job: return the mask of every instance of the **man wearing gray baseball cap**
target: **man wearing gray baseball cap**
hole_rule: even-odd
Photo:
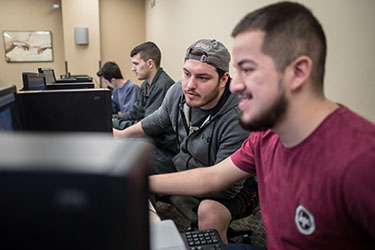
[[[177,172],[214,165],[228,157],[238,149],[249,134],[239,125],[238,118],[239,111],[238,106],[239,98],[229,92],[229,86],[230,80],[229,71],[230,54],[224,45],[219,41],[207,39],[197,41],[187,48],[184,60],[182,79],[170,87],[160,108],[140,122],[122,131],[114,130],[114,137],[129,136],[145,136],[154,137],[166,130],[172,128],[175,132],[179,148],[179,152],[171,159],[154,159],[154,174]],[[214,193],[201,197],[194,197],[197,207],[197,217],[199,229],[216,229],[224,242],[227,242],[226,232],[230,222],[250,206],[255,207],[254,203],[250,201],[252,194],[256,192],[256,184],[251,188],[242,181],[221,192]]]

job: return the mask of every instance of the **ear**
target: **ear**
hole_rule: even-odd
[[[149,61],[148,59],[146,63],[147,65],[150,69],[154,67],[154,61],[151,59],[149,59]]]
[[[311,73],[312,65],[312,61],[310,57],[306,56],[301,56],[296,59],[289,65],[291,72],[291,90],[295,90],[299,88],[305,84],[309,80]]]
[[[220,80],[220,85],[221,87],[225,87],[228,82],[229,78],[229,74],[227,71],[222,77]]]

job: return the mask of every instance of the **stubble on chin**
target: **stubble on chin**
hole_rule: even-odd
[[[266,130],[274,128],[277,123],[281,121],[284,117],[287,111],[288,106],[288,102],[285,95],[283,93],[274,103],[268,110],[256,117],[249,121],[244,121],[243,116],[243,111],[241,111],[239,119],[239,122],[242,128],[249,131],[253,132],[258,131],[266,131]]]

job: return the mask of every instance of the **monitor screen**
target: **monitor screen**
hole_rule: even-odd
[[[44,74],[46,83],[48,84],[55,83],[56,79],[55,78],[55,74],[53,69],[51,68],[38,68],[38,72]]]
[[[20,128],[20,124],[18,110],[17,108],[15,95],[16,93],[16,88],[13,84],[13,86],[9,86],[2,88],[0,88],[0,131],[10,131],[19,130]]]
[[[44,250],[49,249],[72,249],[111,250],[130,249],[149,250],[148,180],[149,166],[151,158],[152,145],[144,141],[132,139],[116,140],[109,135],[101,134],[50,134],[46,135],[30,134],[0,134],[0,205],[0,228],[1,238],[0,245],[1,249],[11,246],[12,249],[21,249],[32,248]]]
[[[36,92],[34,91],[22,91],[17,93],[17,102],[22,124],[22,129],[28,131],[57,132],[112,132],[111,92],[107,89],[66,89],[62,90],[49,90]]]
[[[35,73],[29,72],[24,72],[22,73],[23,81],[23,90],[45,90],[46,88],[46,83],[45,79],[44,74]]]

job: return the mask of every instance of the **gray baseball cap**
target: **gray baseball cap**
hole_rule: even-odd
[[[231,58],[229,53],[225,46],[220,42],[213,39],[212,40],[206,39],[202,39],[197,41],[191,45],[189,47],[186,51],[185,60],[190,59],[198,60],[209,64],[215,67],[224,71],[225,72],[229,72],[229,63]],[[203,52],[204,52],[204,55],[198,56],[191,53],[194,48]]]

